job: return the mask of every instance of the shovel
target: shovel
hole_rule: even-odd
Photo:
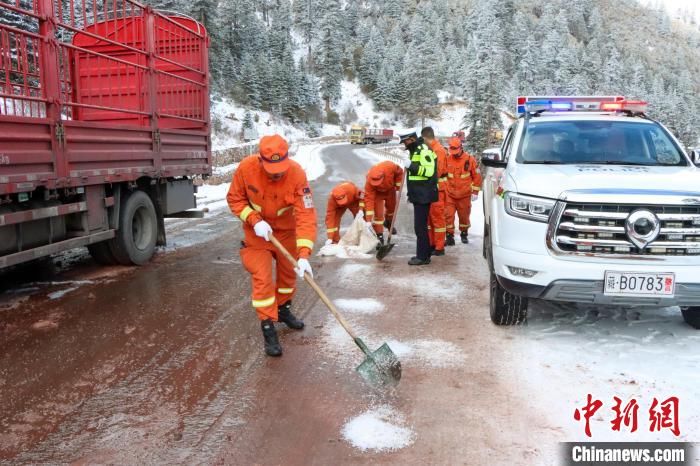
[[[377,249],[376,258],[380,261],[387,256],[394,246],[391,242],[392,233],[394,229],[394,225],[397,217],[402,196],[404,184],[405,184],[405,176],[403,176],[401,180],[398,197],[396,205],[389,230],[386,244],[380,245],[378,251]]]
[[[386,343],[382,344],[376,351],[372,352],[362,340],[357,336],[348,323],[340,314],[333,304],[314,280],[309,273],[305,273],[304,278],[317,294],[341,325],[352,338],[355,343],[363,352],[366,356],[365,360],[355,369],[369,383],[376,386],[395,386],[399,383],[401,376],[401,364],[397,357]],[[270,240],[279,251],[297,268],[297,261],[271,233]]]

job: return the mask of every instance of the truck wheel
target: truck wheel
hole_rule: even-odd
[[[87,247],[90,254],[96,262],[102,265],[114,265],[118,263],[116,259],[112,253],[110,247],[109,242],[105,241],[97,243],[88,245]]]
[[[700,306],[689,307],[681,308],[683,318],[686,323],[692,327],[696,329],[700,329]]]
[[[490,316],[493,323],[497,325],[514,325],[523,323],[526,319],[527,315],[528,298],[514,295],[505,290],[498,282],[495,274],[492,270],[490,273]]]
[[[125,265],[141,265],[149,261],[155,250],[158,228],[156,210],[149,196],[144,191],[135,191],[122,199],[119,217],[119,228],[116,233],[116,237],[110,242],[110,249],[118,263]]]

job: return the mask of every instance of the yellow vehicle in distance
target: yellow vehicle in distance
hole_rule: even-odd
[[[349,142],[352,144],[372,144],[387,143],[392,140],[394,133],[392,129],[378,128],[369,128],[365,126],[357,125],[352,125],[349,138]]]

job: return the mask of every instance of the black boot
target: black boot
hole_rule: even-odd
[[[304,329],[304,322],[292,314],[291,310],[291,306],[292,302],[288,300],[288,302],[278,307],[278,321],[286,324],[290,328],[297,330]]]
[[[446,236],[446,243],[445,241],[446,246],[455,246],[455,242],[454,235],[453,233],[447,233]]]
[[[469,243],[468,237],[468,233],[467,231],[463,231],[460,233],[461,241],[462,243],[467,244]]]
[[[432,251],[431,255],[434,256],[443,256],[445,255],[445,251],[444,249],[438,250],[436,249]]]
[[[384,243],[384,238],[382,233],[378,233],[380,234],[377,234],[377,239],[378,237],[379,242],[376,248],[378,250]]]
[[[273,356],[277,357],[282,355],[282,348],[279,342],[276,330],[274,326],[274,322],[270,319],[268,319],[261,322],[261,327],[264,339],[264,345],[265,353],[269,356]]]
[[[429,258],[425,260],[419,259],[418,257],[414,256],[409,260],[408,265],[426,265],[431,263],[430,258]]]

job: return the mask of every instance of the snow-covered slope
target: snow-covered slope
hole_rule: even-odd
[[[333,109],[343,118],[344,114],[354,111],[356,117],[342,122],[346,124],[339,126],[326,124],[317,127],[321,136],[330,136],[346,134],[350,124],[356,123],[375,128],[392,128],[396,134],[420,130],[419,123],[414,127],[407,127],[391,112],[377,111],[371,99],[362,92],[357,81],[345,81],[341,83],[341,98]],[[214,121],[212,138],[214,151],[242,144],[242,126],[246,110],[227,99],[217,99],[212,103],[211,114]],[[426,125],[433,127],[437,135],[444,136],[450,135],[462,127],[462,120],[466,111],[466,103],[456,100],[445,91],[438,94],[442,109],[438,118],[426,120]],[[268,112],[253,110],[249,110],[255,119],[254,124],[258,137],[270,134],[281,134],[291,142],[311,136],[304,129]]]

